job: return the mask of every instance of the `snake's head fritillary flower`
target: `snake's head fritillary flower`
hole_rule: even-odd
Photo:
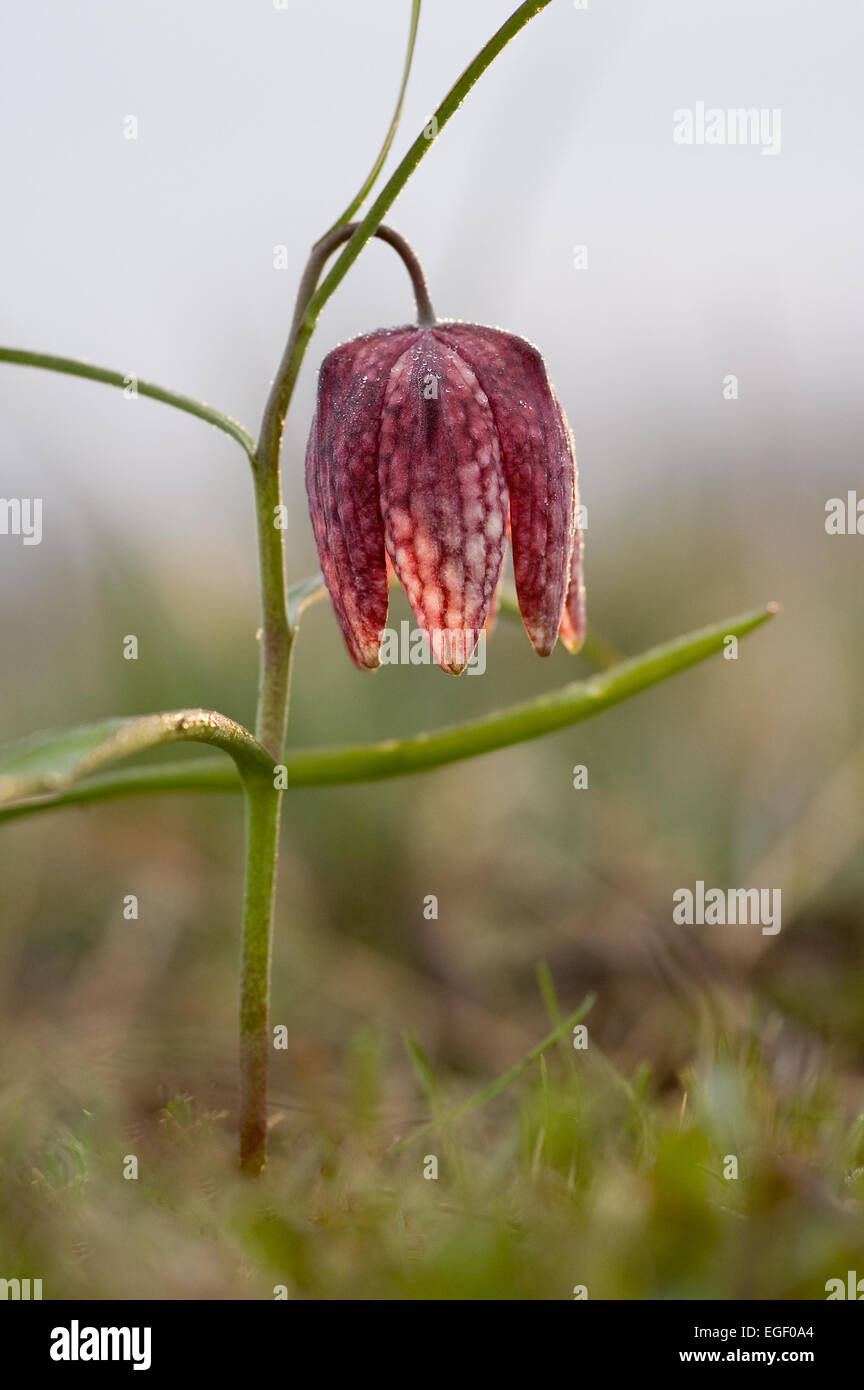
[[[383,330],[356,338],[328,354],[320,370],[316,413],[307,448],[306,475],[311,517],[323,575],[352,657],[361,668],[377,668],[388,608],[390,566],[403,586],[419,627],[427,633],[435,659],[443,669],[457,675],[467,665],[480,634],[493,615],[509,533],[512,543],[516,592],[525,628],[537,653],[549,655],[559,635],[570,650],[578,650],[586,633],[576,461],[569,427],[538,351],[523,339],[487,326],[437,321],[433,325]]]

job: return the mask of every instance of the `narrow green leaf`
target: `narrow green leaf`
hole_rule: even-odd
[[[384,779],[428,770],[542,736],[591,718],[721,651],[727,636],[743,637],[773,617],[779,609],[775,604],[732,618],[661,645],[586,679],[526,702],[450,728],[372,745],[288,751],[284,759],[288,787],[335,785]],[[0,821],[51,806],[106,799],[135,791],[236,789],[239,784],[232,769],[201,763],[160,768],[136,769],[65,791],[63,785],[43,787],[42,792],[60,792],[49,800],[0,810]],[[40,795],[40,791],[17,792],[17,798]],[[258,753],[270,762],[267,753],[255,743]],[[5,770],[0,754],[0,774]]]
[[[288,786],[330,785],[377,780],[424,771],[552,733],[592,717],[722,650],[726,636],[742,637],[768,620],[777,610],[775,604],[705,628],[655,648],[588,678],[518,705],[446,729],[373,745],[291,751],[285,758]]]
[[[169,743],[189,741],[211,744],[230,754],[241,771],[272,774],[273,760],[246,729],[224,716],[211,711],[192,709],[131,718],[116,717],[94,724],[44,732],[0,749],[0,806],[34,797],[58,796],[85,778],[118,761]]]
[[[135,377],[135,389],[139,396],[154,399],[202,419],[228,435],[241,444],[250,460],[255,452],[255,441],[241,425],[229,417],[190,397],[171,391],[156,384]],[[36,367],[124,388],[129,385],[130,374],[100,367],[81,360],[43,353],[0,346],[0,361]]]
[[[335,229],[350,222],[374,185],[389,153],[399,125],[406,91],[412,65],[421,6],[421,0],[412,0],[412,9],[406,53],[400,87],[394,112],[382,146],[370,171],[357,193],[343,213],[323,235],[326,236]]]
[[[242,786],[235,766],[221,758],[196,758],[187,760],[142,765],[98,776],[79,782],[58,794],[35,797],[6,806],[0,804],[0,822],[26,817],[43,811],[149,793],[162,794],[177,792],[238,792]]]

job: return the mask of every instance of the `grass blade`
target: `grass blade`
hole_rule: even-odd
[[[557,1044],[569,1031],[586,1017],[594,1005],[595,995],[589,994],[575,1011],[560,1022],[558,1026],[524,1055],[515,1065],[467,1100],[444,1114],[439,1121],[431,1121],[418,1128],[391,1149],[392,1153],[398,1155],[436,1128],[447,1126],[486,1104],[506,1089],[549,1049]]]

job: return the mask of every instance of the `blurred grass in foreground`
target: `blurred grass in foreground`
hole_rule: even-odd
[[[239,1178],[224,1112],[206,1110],[188,1096],[175,1096],[132,1126],[95,1095],[60,1122],[48,1098],[36,1102],[24,1067],[0,1107],[0,1248],[5,1276],[43,1277],[45,1298],[271,1298],[281,1284],[291,1299],[569,1299],[579,1284],[595,1299],[822,1299],[827,1280],[864,1266],[864,1117],[849,1119],[829,1077],[818,1074],[786,1086],[753,1034],[715,1038],[711,1056],[660,1095],[646,1065],[626,1076],[591,1043],[586,1051],[572,1050],[566,1037],[490,1103],[394,1157],[392,1143],[426,1117],[426,1105],[401,1048],[382,1031],[366,1025],[350,1037],[337,1070],[337,1094],[311,1088],[309,1102],[275,1116],[271,1168],[261,1184]],[[468,1094],[463,1082],[429,1073],[424,1080],[445,1110]],[[139,1158],[139,1181],[121,1178],[124,1156]],[[723,1179],[728,1154],[738,1157],[739,1179]],[[438,1157],[438,1180],[423,1179],[424,1160]]]

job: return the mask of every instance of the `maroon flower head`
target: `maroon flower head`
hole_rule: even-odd
[[[323,574],[351,654],[359,667],[376,668],[387,617],[389,566],[401,581],[419,626],[429,635],[435,661],[456,675],[467,665],[481,632],[494,616],[508,533],[512,538],[515,584],[524,625],[538,654],[549,655],[559,635],[571,651],[579,650],[585,631],[581,528],[578,523],[577,469],[570,431],[538,351],[526,341],[502,331],[478,325],[438,322],[430,326],[383,330],[350,341],[327,355],[320,370],[317,409],[307,448],[306,475],[311,517]]]

